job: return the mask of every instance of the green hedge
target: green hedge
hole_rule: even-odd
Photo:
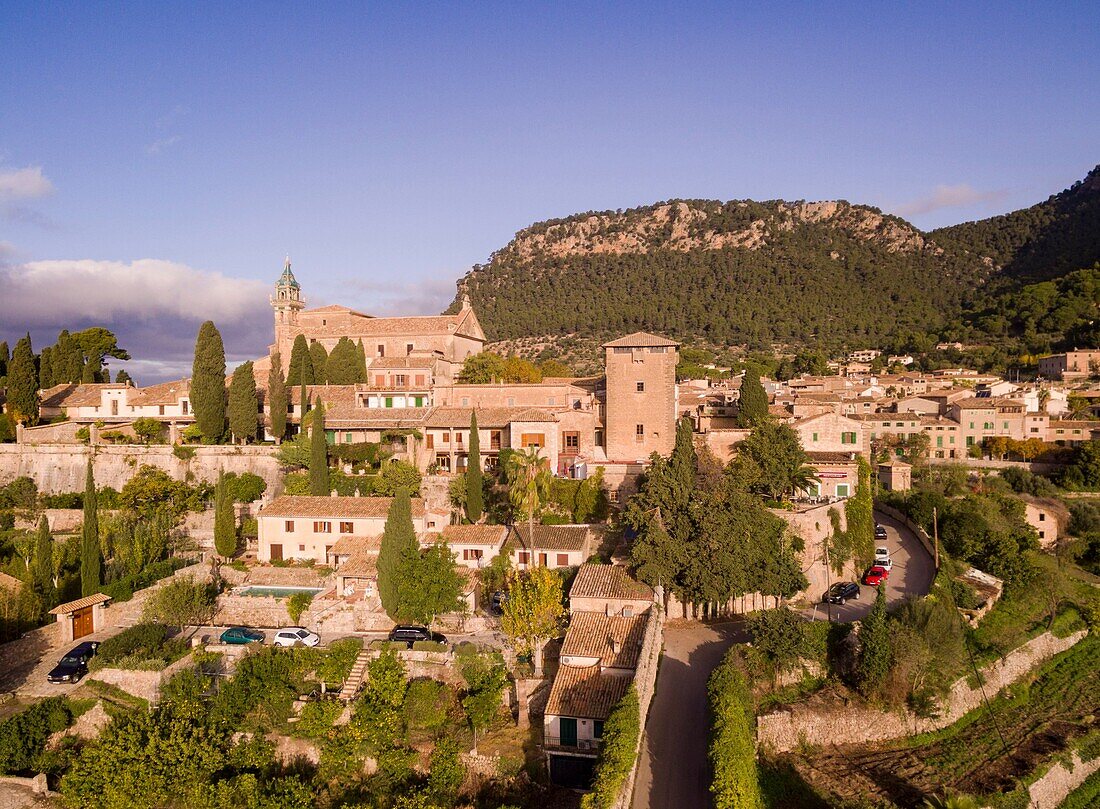
[[[116,602],[124,602],[130,600],[135,592],[144,588],[148,587],[173,574],[178,570],[191,564],[190,560],[171,558],[150,564],[138,574],[121,578],[107,584],[101,588],[101,592],[109,596]]]
[[[730,651],[723,662],[712,674],[708,683],[708,694],[712,724],[709,757],[713,774],[711,789],[715,809],[763,809],[759,775],[755,759],[754,718],[754,705],[750,685],[740,666],[735,650]]]
[[[129,628],[102,643],[89,664],[89,671],[96,671],[103,668],[117,668],[133,670],[159,670],[185,655],[189,647],[183,639],[169,639],[167,628],[161,624],[142,623]]]
[[[20,713],[0,723],[0,772],[11,774],[30,772],[34,760],[44,749],[47,741],[52,734],[69,727],[73,720],[73,712],[65,697],[51,697],[33,705]]]
[[[592,791],[584,796],[581,809],[610,809],[618,798],[620,791],[634,764],[640,731],[640,710],[636,689],[632,685],[612,711],[605,725],[593,778]]]

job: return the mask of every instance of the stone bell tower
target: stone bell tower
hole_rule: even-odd
[[[305,303],[301,295],[301,288],[291,269],[291,263],[288,255],[285,261],[284,269],[275,286],[275,294],[268,299],[274,311],[274,330],[275,340],[273,348],[280,352],[284,366],[288,362],[298,323],[298,313],[304,308]]]

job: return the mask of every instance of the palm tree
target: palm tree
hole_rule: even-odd
[[[529,528],[528,542],[532,541],[534,515],[541,503],[549,497],[551,477],[549,459],[541,456],[539,447],[529,447],[528,449],[511,453],[508,458],[507,474],[509,490],[509,500],[516,513],[526,516]]]

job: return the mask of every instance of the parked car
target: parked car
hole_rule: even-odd
[[[884,546],[879,546],[875,548],[875,553],[874,564],[879,564],[890,561],[891,557],[889,549]]]
[[[885,567],[878,565],[874,565],[864,574],[863,583],[869,586],[878,586],[889,578],[889,571]]]
[[[878,566],[886,569],[887,573],[892,571],[892,559],[888,556],[884,558],[876,558],[873,564],[874,566]]]
[[[430,631],[427,627],[415,625],[397,625],[391,631],[388,639],[392,642],[405,642],[410,650],[414,643],[422,641],[431,641],[442,644],[446,642],[446,637],[440,633]]]
[[[498,612],[503,612],[503,607],[507,600],[507,593],[499,590],[493,592],[491,595],[490,600],[491,610]]]
[[[859,585],[853,582],[837,582],[831,586],[827,592],[823,595],[822,601],[827,603],[844,604],[849,598],[860,599],[860,590]]]
[[[220,641],[224,644],[243,645],[255,642],[262,643],[266,640],[264,633],[258,630],[246,627],[237,626],[235,627],[230,627],[221,634]]]
[[[876,539],[886,539],[888,535],[885,527],[880,524],[875,524],[874,534]]]
[[[274,636],[273,641],[274,645],[278,646],[289,647],[300,645],[311,647],[316,647],[320,642],[320,636],[302,627],[287,627],[277,631]]]
[[[77,682],[88,673],[88,662],[95,654],[99,644],[95,641],[87,641],[81,643],[65,654],[56,666],[47,675],[48,682],[56,684]]]

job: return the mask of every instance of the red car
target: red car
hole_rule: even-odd
[[[871,586],[877,586],[886,581],[889,577],[889,570],[881,566],[875,565],[866,572],[863,578],[863,584]]]

